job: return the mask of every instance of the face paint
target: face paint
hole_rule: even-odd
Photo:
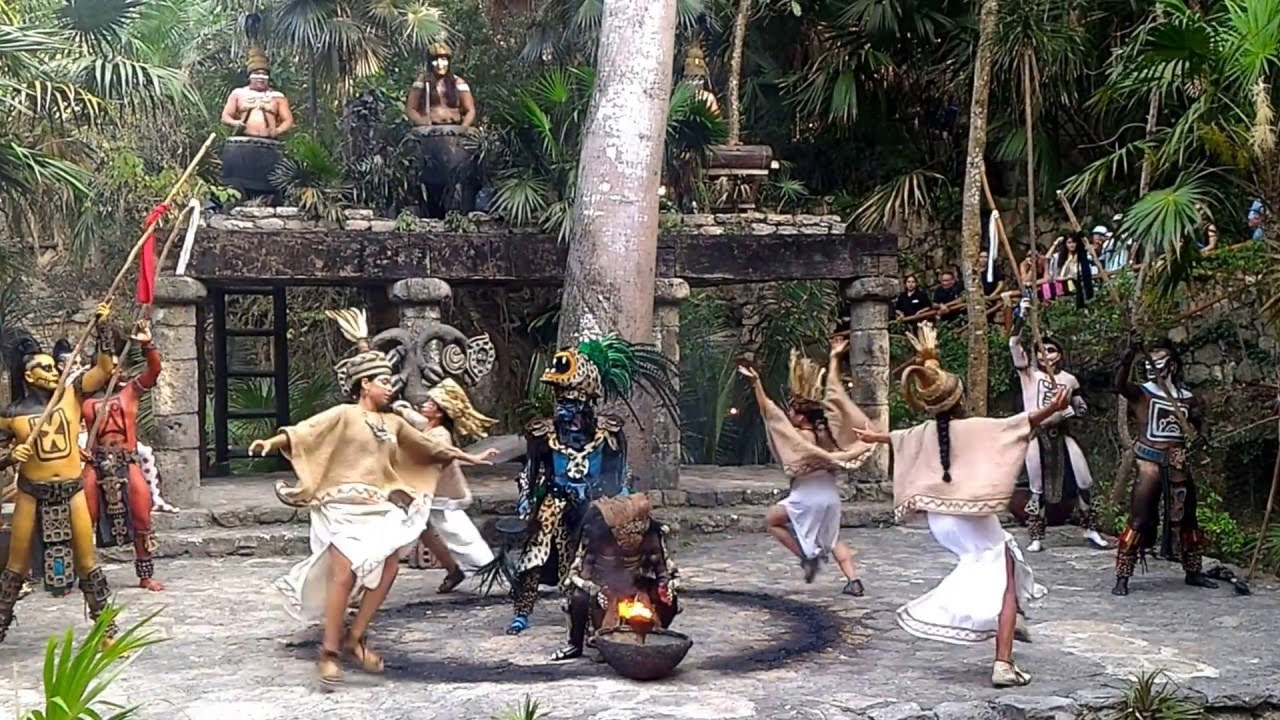
[[[1150,354],[1150,359],[1144,362],[1144,364],[1148,378],[1154,380],[1167,374],[1172,358],[1167,351],[1157,350]]]
[[[440,56],[432,60],[431,64],[436,74],[442,76],[448,73],[450,65],[450,59],[446,56]]]
[[[1046,345],[1043,352],[1037,354],[1037,359],[1039,364],[1046,367],[1054,367],[1061,361],[1061,354],[1059,349],[1053,345]]]
[[[54,358],[47,354],[41,353],[33,356],[25,365],[24,379],[28,385],[51,391],[57,389],[59,376]]]

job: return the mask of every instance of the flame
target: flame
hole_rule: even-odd
[[[654,618],[652,611],[641,599],[637,598],[634,600],[624,599],[620,600],[618,607],[618,615],[625,622],[630,622],[633,620],[639,620],[653,622]]]

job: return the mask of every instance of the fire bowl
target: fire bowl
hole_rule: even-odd
[[[607,664],[622,676],[639,681],[649,681],[661,679],[670,675],[683,660],[693,645],[693,641],[683,634],[668,630],[658,629],[647,633],[642,644],[638,635],[625,626],[601,631],[596,638],[596,646]]]

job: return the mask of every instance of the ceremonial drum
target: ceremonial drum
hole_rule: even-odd
[[[222,184],[253,194],[273,194],[278,192],[271,182],[272,171],[284,159],[283,145],[279,140],[247,136],[227,137],[222,152]]]
[[[471,146],[471,129],[458,125],[414,126],[410,136],[418,143],[415,166],[416,176],[420,185],[424,189],[429,215],[441,217],[449,211],[467,213],[475,209],[475,198],[480,186],[479,164]]]

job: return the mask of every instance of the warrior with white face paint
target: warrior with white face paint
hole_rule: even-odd
[[[1061,345],[1052,339],[1045,339],[1033,367],[1021,345],[1022,320],[1029,311],[1030,299],[1023,299],[1018,319],[1008,341],[1013,364],[1018,374],[1025,412],[1031,412],[1048,406],[1059,389],[1070,392],[1071,400],[1068,408],[1049,417],[1037,430],[1030,443],[1025,462],[1031,493],[1026,508],[1030,538],[1029,552],[1043,551],[1046,527],[1046,505],[1075,500],[1080,513],[1085,539],[1100,550],[1109,546],[1099,532],[1099,512],[1091,491],[1093,480],[1087,461],[1078,443],[1068,432],[1069,420],[1084,416],[1088,409],[1075,376],[1061,368],[1063,356]]]

